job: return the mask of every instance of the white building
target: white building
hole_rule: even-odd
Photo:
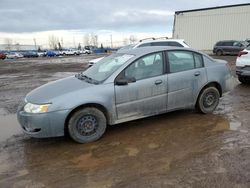
[[[191,10],[179,11],[175,12],[175,16],[173,30],[173,38],[183,39],[193,48],[200,50],[207,50],[209,51],[213,49],[213,45],[218,41],[223,40],[245,40],[250,37],[250,3],[242,4],[226,6],[208,8]]]

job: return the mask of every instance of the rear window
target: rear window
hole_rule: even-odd
[[[167,41],[169,42],[165,41],[167,42],[155,42],[151,44],[154,46],[173,46],[178,47],[182,47],[184,46],[179,43],[174,41]]]
[[[139,44],[138,48],[142,47],[146,47],[151,46],[151,43],[145,43],[140,45]]]

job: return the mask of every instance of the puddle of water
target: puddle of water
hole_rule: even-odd
[[[9,115],[1,115],[0,118],[0,142],[4,141],[14,135],[22,133],[20,126],[17,120],[16,114],[13,114]]]

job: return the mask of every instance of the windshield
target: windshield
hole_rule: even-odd
[[[118,53],[124,50],[128,50],[133,48],[135,45],[136,44],[132,44],[125,46],[121,48],[117,51]]]
[[[83,79],[89,82],[95,83],[99,83],[103,81],[112,75],[113,71],[114,72],[125,63],[135,55],[122,54],[118,54],[116,53],[104,58],[85,71],[77,75],[77,76],[79,79]]]

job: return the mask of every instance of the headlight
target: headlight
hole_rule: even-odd
[[[40,105],[28,103],[24,106],[24,111],[28,113],[44,113],[48,112],[49,106],[51,104],[46,104]]]

